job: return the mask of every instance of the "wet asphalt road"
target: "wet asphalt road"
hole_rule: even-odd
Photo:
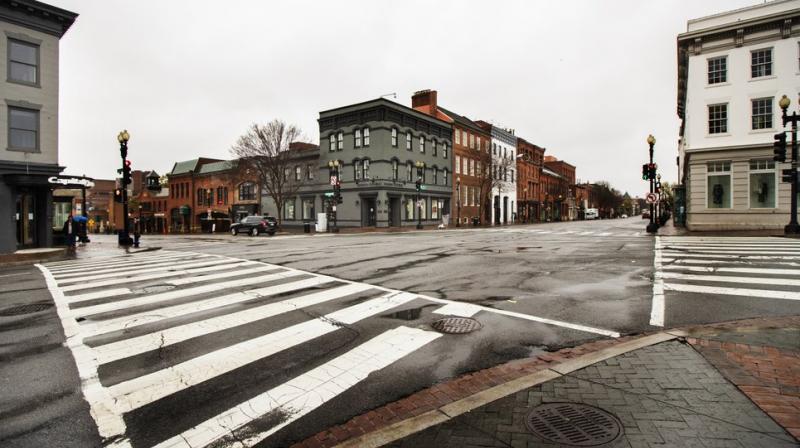
[[[643,233],[645,221],[636,219],[555,223],[497,228],[402,233],[293,235],[255,237],[222,235],[144,236],[142,246],[157,250],[135,254],[137,261],[124,269],[150,269],[138,275],[106,267],[101,257],[121,255],[112,236],[98,236],[70,267],[78,272],[64,275],[65,264],[51,263],[62,300],[72,301],[73,319],[82,328],[107,328],[85,337],[84,344],[106,355],[90,367],[119,408],[125,432],[118,437],[134,447],[153,446],[163,441],[190,437],[196,425],[220,421],[219,416],[256,398],[279,396],[292,381],[308,384],[309,372],[327,372],[356,350],[396,331],[429,338],[415,346],[402,339],[378,350],[398,349],[398,357],[363,373],[350,372],[361,379],[336,391],[311,407],[309,396],[301,395],[291,413],[268,412],[226,436],[227,426],[218,427],[223,435],[214,446],[227,446],[248,437],[259,447],[287,447],[330,426],[454,376],[514,359],[595,339],[661,329],[650,324],[653,311],[654,254],[666,264],[686,261],[673,251],[692,251],[681,239],[669,240],[655,251],[655,237]],[[63,336],[53,309],[38,314],[40,331],[50,335],[39,348],[29,330],[0,317],[6,359],[42,353],[51,371],[63,373],[60,380],[44,376],[35,395],[4,393],[0,397],[0,415],[13,416],[15,425],[0,430],[0,443],[23,447],[31,440],[50,440],[54,446],[83,446],[98,440],[84,402],[74,401],[79,385],[74,364],[57,338]],[[797,300],[763,300],[756,298],[687,291],[668,293],[665,327],[749,317],[800,313]],[[201,311],[194,310],[195,304],[259,287],[279,289],[294,281],[320,284]],[[440,334],[432,331],[431,323],[446,314],[473,313],[483,328],[468,334]],[[280,301],[305,300],[310,296],[328,296],[348,282],[357,282],[357,291],[291,308],[278,314],[261,314]],[[386,288],[411,293],[397,305],[363,316],[352,310],[385,298]],[[36,301],[48,295],[40,275],[33,268],[21,273],[37,292]],[[151,264],[148,259],[174,260],[174,264],[206,263],[202,273],[175,272],[169,261]],[[6,372],[4,386],[22,382],[32,366]],[[314,328],[291,332],[323,317],[332,327],[316,335]],[[245,318],[216,332],[209,324],[236,314]],[[69,407],[52,408],[42,396],[70,396]],[[132,342],[156,334],[158,345],[134,351]],[[678,289],[706,283],[671,277],[666,282]],[[143,303],[159,292],[179,294],[165,303]],[[178,325],[198,325],[196,334],[169,333]],[[289,279],[255,278],[278,271],[296,276]],[[58,433],[67,422],[78,429],[66,438]],[[796,269],[792,260],[778,259],[776,267]],[[274,335],[276,340],[260,347],[251,342]],[[188,363],[198,363],[183,375],[173,374]],[[105,297],[106,291],[122,287],[130,290]],[[177,277],[177,287],[156,276]],[[285,341],[285,348],[271,353],[268,349]],[[481,306],[464,312],[463,302]],[[254,267],[267,272],[239,274]],[[782,285],[789,297],[794,287]],[[121,346],[122,354],[106,350]],[[139,398],[128,401],[131,390]],[[2,288],[17,289],[11,282]],[[745,244],[775,244],[756,241]]]

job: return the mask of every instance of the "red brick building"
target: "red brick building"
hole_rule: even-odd
[[[558,174],[558,176],[551,176],[551,184],[553,193],[549,196],[555,220],[572,220],[577,219],[577,210],[575,200],[575,166],[551,156],[545,156],[544,161],[544,168]]]
[[[450,212],[451,222],[455,225],[461,225],[469,223],[474,218],[484,221],[483,217],[489,209],[489,190],[481,191],[484,176],[488,168],[489,152],[491,138],[490,134],[468,118],[439,106],[437,99],[437,92],[433,90],[424,90],[415,93],[412,99],[412,108],[450,123],[453,125],[452,152],[453,193]]]
[[[517,142],[517,189],[518,219],[521,222],[532,222],[540,220],[542,204],[540,201],[542,187],[540,181],[542,170],[545,149],[518,137]]]

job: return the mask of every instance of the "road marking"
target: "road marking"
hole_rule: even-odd
[[[128,270],[122,270],[114,269],[113,272],[93,274],[88,276],[84,273],[72,275],[70,278],[62,277],[57,278],[60,285],[77,282],[82,282],[122,277],[126,277],[137,276],[141,274],[151,273],[155,272],[169,274],[192,268],[208,266],[217,266],[226,264],[225,259],[217,260],[219,259],[211,260],[207,259],[203,261],[192,260],[188,261],[173,262],[155,267],[150,267],[142,269]],[[234,263],[234,261],[228,261],[228,263]],[[243,264],[240,262],[236,261],[236,263]]]
[[[709,260],[705,259],[699,260],[690,259],[668,258],[664,257],[661,262],[665,264],[670,263],[670,266],[673,266],[685,264],[697,264],[706,266],[711,265],[751,265],[757,262],[741,260],[737,261],[725,260]],[[794,262],[775,261],[771,260],[760,264],[788,266],[800,266],[800,263]]]
[[[800,280],[795,279],[775,278],[753,277],[724,276],[712,275],[706,275],[686,274],[674,272],[665,272],[661,275],[664,278],[694,281],[721,282],[728,283],[758,284],[762,284],[774,286],[800,286]]]
[[[371,373],[383,369],[443,335],[436,333],[402,326],[383,333],[348,352],[271,390],[244,402],[158,445],[157,448],[192,448],[209,445],[234,433],[230,446],[252,446],[305,415],[362,381]],[[235,431],[272,412],[290,416],[271,428],[262,428],[244,433],[240,441]]]
[[[783,247],[765,246],[762,248],[743,248],[739,247],[721,248],[710,248],[705,246],[701,247],[678,247],[673,245],[665,247],[666,250],[677,251],[690,251],[694,253],[723,254],[736,254],[741,253],[749,255],[762,254],[780,254],[787,255],[800,254],[800,247],[796,250],[789,250]]]
[[[123,418],[114,411],[114,404],[105,388],[100,384],[95,361],[90,349],[84,344],[79,326],[72,316],[63,295],[57,285],[54,278],[47,268],[40,264],[34,265],[42,272],[49,290],[53,298],[64,332],[66,340],[64,345],[69,348],[75,360],[81,382],[81,388],[84,396],[90,407],[90,413],[98,428],[99,435],[106,440],[125,434],[126,426]],[[122,448],[129,448],[130,444],[125,440],[119,440],[113,445]]]
[[[599,233],[598,236],[608,236],[613,234],[610,232],[602,232],[604,233]]]
[[[50,272],[55,276],[61,276],[68,273],[92,271],[98,269],[113,268],[140,265],[151,265],[157,263],[165,263],[174,260],[196,258],[204,258],[213,257],[210,255],[205,255],[201,256],[185,253],[165,255],[153,258],[137,257],[132,257],[124,261],[112,262],[103,262],[80,264],[66,268],[58,269],[54,269]]]
[[[118,412],[128,412],[261,359],[265,358],[340,329],[342,324],[351,324],[375,314],[380,313],[415,299],[416,295],[408,293],[394,293],[331,313],[321,318],[303,322],[281,330],[228,346],[161,370],[110,386],[108,390],[115,403]]]
[[[662,267],[662,249],[660,237],[656,235],[655,240],[654,263],[654,278],[652,292],[652,299],[650,325],[663,327],[665,318],[665,306],[664,287]]]
[[[274,265],[265,264],[267,265],[258,266],[247,269],[241,269],[209,275],[194,277],[190,277],[166,281],[165,283],[176,286],[202,282],[226,278],[252,274],[280,269],[280,268]]]
[[[461,303],[449,303],[433,311],[433,313],[437,314],[464,317],[471,317],[481,311],[481,308],[472,304],[460,302]]]
[[[73,314],[75,317],[82,316],[90,316],[96,314],[120,310],[143,305],[155,304],[171,300],[232,288],[247,286],[270,281],[288,278],[299,274],[284,271],[276,273],[248,278],[183,289],[150,295],[139,296],[80,308],[73,309]]]
[[[771,260],[775,259],[786,260],[793,260],[800,259],[800,256],[795,256],[777,255],[773,256],[759,255],[734,255],[707,253],[703,254],[693,253],[685,253],[669,251],[664,251],[663,255],[670,258],[681,257],[704,258],[740,259],[755,260]]]
[[[151,280],[170,277],[208,272],[213,272],[225,269],[236,268],[249,265],[258,264],[256,263],[244,263],[236,261],[225,263],[219,263],[206,267],[187,269],[187,266],[181,266],[179,270],[175,270],[163,271],[144,275],[121,278],[111,278],[94,282],[75,285],[69,285],[63,286],[60,282],[59,284],[63,291],[67,292],[76,290],[128,283]],[[199,265],[205,265],[208,263],[203,263]],[[74,282],[71,279],[69,283]]]
[[[720,272],[741,273],[758,274],[779,275],[800,276],[800,269],[784,269],[762,268],[737,268],[715,267],[705,267],[681,266],[670,265],[662,268],[666,270],[676,270],[694,272],[698,272],[715,273]]]
[[[337,288],[268,304],[234,313],[194,322],[119,341],[104,345],[93,347],[98,359],[98,364],[104,364],[201,336],[218,332],[299,309],[305,308],[353,294],[369,290],[369,286],[361,284],[349,284]]]
[[[68,303],[74,303],[110,297],[130,294],[131,290],[127,288],[114,288],[116,289],[111,289],[88,293],[79,295],[65,296],[65,301]],[[62,291],[64,290],[62,287]]]
[[[152,311],[147,311],[105,320],[83,324],[81,328],[87,337],[109,333],[127,328],[148,324],[171,318],[179,317],[198,312],[207,311],[224,306],[243,302],[301,289],[323,285],[335,281],[331,278],[325,277],[321,278],[317,277],[247,291],[161,308],[157,310],[157,314]]]
[[[586,232],[582,232],[577,235],[579,235],[583,236],[584,235],[590,235],[596,233],[592,231],[584,231]]]
[[[741,296],[791,300],[800,300],[800,293],[794,292],[767,290],[738,288],[720,287],[695,285],[674,283],[665,283],[665,289],[669,290],[694,293],[712,294]]]

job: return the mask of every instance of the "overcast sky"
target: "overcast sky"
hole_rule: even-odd
[[[414,90],[437,89],[440,104],[460,114],[514,128],[517,135],[546,148],[546,153],[574,164],[581,181],[608,180],[619,190],[642,196],[647,185],[640,177],[641,164],[646,162],[648,132],[657,136],[656,159],[666,180],[675,180],[679,120],[676,115],[676,35],[686,30],[686,20],[757,3],[753,0],[607,1],[267,1],[44,0],[81,14],[61,42],[60,162],[66,173],[113,179],[120,162],[116,134],[125,127],[131,134],[129,157],[134,168],[168,173],[174,162],[199,157],[229,158],[229,148],[249,124],[278,118],[301,126],[310,141],[318,143],[317,112],[396,93],[398,102],[409,106]]]

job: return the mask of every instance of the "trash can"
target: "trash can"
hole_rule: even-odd
[[[311,233],[311,223],[309,222],[304,222],[304,233]]]
[[[479,218],[477,217],[473,217],[472,219],[472,223],[475,227],[479,226]]]

